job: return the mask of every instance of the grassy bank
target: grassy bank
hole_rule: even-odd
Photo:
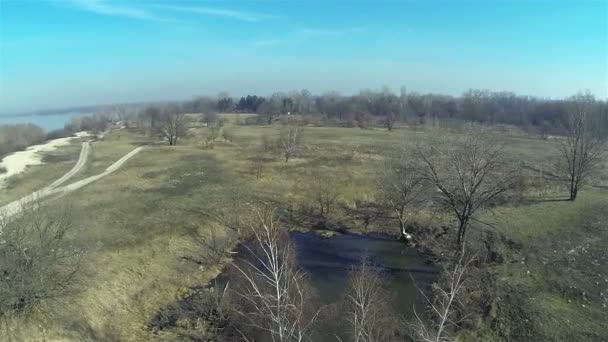
[[[605,323],[608,318],[608,252],[606,245],[608,238],[608,195],[605,191],[587,191],[575,203],[566,201],[540,203],[524,207],[499,209],[492,219],[501,232],[515,241],[520,247],[515,250],[509,250],[506,263],[491,268],[496,280],[495,297],[497,309],[492,318],[492,324],[485,333],[498,341],[508,340],[517,341],[600,341],[608,339],[608,332],[605,328]]]

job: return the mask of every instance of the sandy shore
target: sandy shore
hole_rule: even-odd
[[[0,174],[0,189],[4,186],[5,179],[14,175],[22,172],[29,166],[43,164],[41,152],[53,151],[59,147],[70,144],[71,140],[80,137],[87,136],[88,132],[79,132],[74,135],[77,137],[68,137],[51,140],[43,144],[30,146],[26,150],[13,153],[3,158],[0,164],[0,166],[5,168],[7,172]]]

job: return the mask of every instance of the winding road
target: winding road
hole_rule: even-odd
[[[138,147],[133,150],[108,167],[105,171],[97,175],[92,176],[62,187],[59,186],[64,183],[72,177],[82,169],[86,163],[90,149],[90,142],[83,142],[79,159],[73,168],[61,177],[46,187],[20,199],[12,202],[0,208],[0,217],[6,220],[20,212],[24,205],[35,201],[39,201],[54,195],[62,196],[81,188],[106,176],[118,170],[124,163],[143,149],[143,146]]]

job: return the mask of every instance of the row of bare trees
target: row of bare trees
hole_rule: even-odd
[[[503,124],[519,126],[524,129],[534,128],[544,134],[559,134],[563,122],[567,121],[568,108],[575,99],[551,100],[518,95],[510,92],[493,92],[488,90],[472,89],[457,97],[437,94],[420,94],[408,91],[404,86],[396,93],[385,87],[378,90],[363,90],[353,96],[346,96],[334,91],[316,95],[307,90],[286,92],[277,92],[267,97],[247,95],[236,102],[225,93],[218,95],[217,99],[203,98],[192,101],[189,107],[200,108],[199,102],[205,99],[206,107],[216,108],[222,111],[254,112],[259,114],[259,123],[272,124],[278,116],[289,113],[321,116],[332,120],[356,122],[357,125],[364,125],[373,119],[391,131],[398,120],[412,125],[427,124],[437,120],[457,120],[487,124]],[[598,126],[604,136],[608,135],[608,105],[605,101],[593,100],[593,111],[597,112]]]
[[[456,244],[460,247],[464,242],[468,227],[478,211],[491,206],[502,196],[514,189],[520,173],[520,164],[509,153],[500,137],[489,133],[487,129],[477,126],[472,126],[461,136],[455,136],[434,132],[430,142],[416,146],[410,151],[403,151],[389,159],[381,169],[377,178],[377,186],[380,199],[398,218],[401,235],[406,236],[407,217],[421,205],[431,203],[452,213],[457,222]],[[557,172],[559,181],[565,183],[569,191],[569,199],[574,201],[580,189],[589,181],[600,166],[607,148],[606,141],[597,130],[596,116],[591,115],[593,100],[589,94],[580,94],[572,100],[568,115],[567,134],[560,139],[559,146],[561,154]]]

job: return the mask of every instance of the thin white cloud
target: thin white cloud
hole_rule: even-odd
[[[270,17],[267,15],[250,12],[220,8],[205,7],[195,6],[184,6],[162,5],[158,5],[154,7],[170,10],[190,13],[208,15],[233,19],[241,21],[253,22],[257,22],[261,20]]]
[[[254,40],[252,43],[253,46],[258,47],[263,47],[274,46],[282,43],[284,41],[280,39],[260,39],[258,40]]]
[[[365,30],[362,28],[356,28],[336,29],[314,28],[303,28],[295,31],[295,35],[302,38],[325,37],[340,37],[361,32]]]
[[[297,44],[310,39],[321,38],[329,39],[346,37],[346,36],[366,31],[366,28],[352,28],[336,29],[314,28],[303,28],[294,30],[280,37],[271,37],[254,40],[251,43],[252,46],[259,47],[263,47],[281,45],[291,43]]]
[[[149,20],[155,20],[164,21],[164,19],[145,9],[136,7],[121,5],[122,4],[113,3],[102,0],[70,0],[66,3],[80,10],[108,16],[126,17],[134,19]]]

